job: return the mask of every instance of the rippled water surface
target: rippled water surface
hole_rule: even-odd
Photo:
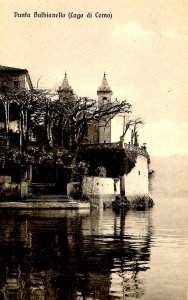
[[[153,209],[145,211],[132,211],[116,213],[110,209],[80,212],[72,211],[15,211],[0,211],[0,299],[39,300],[72,300],[85,299],[92,300],[96,299],[111,300],[125,299],[166,300],[188,300],[188,199],[160,199],[156,197],[155,201],[156,205]]]

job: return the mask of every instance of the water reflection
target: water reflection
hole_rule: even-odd
[[[120,213],[116,214],[111,209],[104,210],[93,210],[91,214],[67,211],[57,212],[23,212],[0,212],[0,288],[1,292],[0,299],[50,300],[63,299],[72,300],[77,299],[124,299],[128,297],[140,298],[144,293],[144,273],[149,268],[151,236],[152,234],[151,211]]]
[[[90,224],[86,223],[87,219],[83,221],[83,230],[85,238],[92,239],[93,246],[91,250],[88,249],[88,243],[84,243],[85,247],[84,251],[88,253],[87,263],[91,261],[91,265],[90,269],[95,272],[97,277],[99,273],[108,274],[110,281],[104,284],[109,287],[107,293],[112,297],[109,299],[118,299],[124,297],[133,297],[137,298],[144,294],[144,286],[142,280],[142,272],[146,271],[149,267],[150,252],[151,230],[152,228],[150,211],[141,212],[129,211],[126,215],[123,211],[116,215],[112,211],[108,210],[99,215],[97,211],[93,212],[93,216],[89,220]],[[100,283],[97,287],[97,298],[102,299],[107,299],[107,297],[102,298],[103,292],[103,287],[101,290]]]

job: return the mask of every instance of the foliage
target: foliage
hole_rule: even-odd
[[[154,178],[156,174],[155,170],[149,170],[148,176],[150,181],[151,180],[154,179]]]
[[[0,192],[1,190],[0,196],[0,200],[4,200],[9,199],[14,200],[12,199],[17,199],[19,194],[19,185],[15,183],[0,183]]]
[[[151,198],[147,195],[143,195],[145,196],[138,196],[134,198],[131,202],[131,208],[139,210],[150,208],[154,206],[154,202],[152,198]]]
[[[4,108],[4,142],[2,142],[5,147],[2,151],[1,159],[6,165],[13,164],[24,164],[36,162],[45,164],[62,163],[75,165],[76,157],[90,122],[98,122],[102,119],[108,122],[118,113],[131,113],[131,105],[125,100],[121,102],[116,99],[114,102],[98,106],[95,100],[84,97],[80,97],[73,95],[67,99],[53,99],[56,95],[48,90],[42,90],[34,89],[30,90],[22,89],[14,90],[7,87],[1,87],[0,92],[0,103]],[[16,115],[18,127],[16,133],[11,132],[10,125],[10,121],[14,119],[10,114],[12,105],[16,106]],[[69,151],[58,158],[57,151]],[[32,139],[33,134],[35,137],[35,143]],[[96,167],[103,166],[97,163]],[[38,150],[34,145],[38,146]],[[13,148],[17,146],[17,150]]]
[[[88,164],[90,166],[89,171],[90,175],[96,175],[96,171],[99,167],[103,166],[106,170],[107,174],[107,176],[112,177],[117,177],[125,175],[123,174],[127,174],[134,168],[136,161],[137,155],[136,151],[121,149],[118,148],[112,149],[107,148],[99,149],[96,147],[95,147],[88,149],[83,149],[85,148],[80,149],[78,155],[78,161],[83,160],[85,160]]]
[[[116,99],[115,101],[109,104],[98,107],[95,100],[84,97],[80,97],[73,95],[68,99],[59,99],[54,100],[54,96],[57,99],[57,95],[48,90],[40,90],[36,89],[28,90],[24,89],[20,90],[14,90],[7,87],[0,88],[0,104],[4,109],[4,118],[2,115],[1,118],[5,124],[5,134],[7,147],[9,145],[10,121],[16,117],[18,124],[18,129],[20,136],[20,146],[22,150],[26,150],[30,139],[30,135],[34,133],[38,144],[45,146],[45,147],[57,145],[67,149],[71,152],[76,154],[76,152],[82,142],[87,130],[89,122],[93,121],[97,122],[108,115],[107,122],[120,112],[129,113],[131,106],[126,100],[121,102]],[[12,116],[11,112],[13,105],[16,112],[16,116]]]
[[[13,167],[14,166],[36,164],[50,165],[61,164],[65,166],[67,169],[67,167],[71,167],[72,157],[69,152],[65,150],[60,152],[55,149],[47,150],[45,148],[30,146],[27,148],[27,152],[20,153],[20,152],[17,148],[5,149],[1,148],[0,151],[0,167],[2,168],[6,168],[8,169]]]
[[[29,141],[29,135],[31,131],[35,132],[36,131],[40,133],[39,137],[42,138],[45,143],[48,136],[47,131],[47,123],[49,122],[49,118],[48,114],[50,109],[49,104],[52,94],[49,90],[43,90],[33,89],[29,90],[25,89],[12,89],[6,86],[1,86],[0,91],[0,106],[3,111],[3,115],[1,112],[1,118],[4,122],[5,133],[6,141],[6,145],[9,146],[10,138],[9,134],[10,132],[10,121],[16,120],[18,123],[18,129],[20,136],[20,146],[21,150],[25,150]]]
[[[145,195],[141,196],[136,196],[132,199],[127,199],[126,196],[116,196],[116,198],[114,202],[112,204],[113,209],[115,210],[124,209],[129,210],[127,209],[144,210],[150,208],[151,208],[154,206],[154,202],[152,198],[151,199],[148,195]]]
[[[100,167],[97,167],[96,171],[95,169],[96,175],[97,176],[102,177],[106,177],[106,168],[102,166],[98,166]]]
[[[148,174],[149,186],[149,191],[152,191],[153,189],[153,179],[155,178],[156,172],[155,170],[149,170]]]

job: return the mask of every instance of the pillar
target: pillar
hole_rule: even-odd
[[[27,170],[26,166],[22,165],[21,166],[21,173],[20,188],[20,195],[21,199],[27,198],[28,196],[28,187],[27,174]]]

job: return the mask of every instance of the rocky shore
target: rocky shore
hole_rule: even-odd
[[[140,210],[149,208],[153,207],[155,203],[154,202],[152,198],[147,195],[143,196],[137,196],[132,199],[127,199],[127,197],[125,196],[116,196],[115,202],[114,200],[112,204],[113,209],[118,209],[122,208],[127,209],[135,209]]]

